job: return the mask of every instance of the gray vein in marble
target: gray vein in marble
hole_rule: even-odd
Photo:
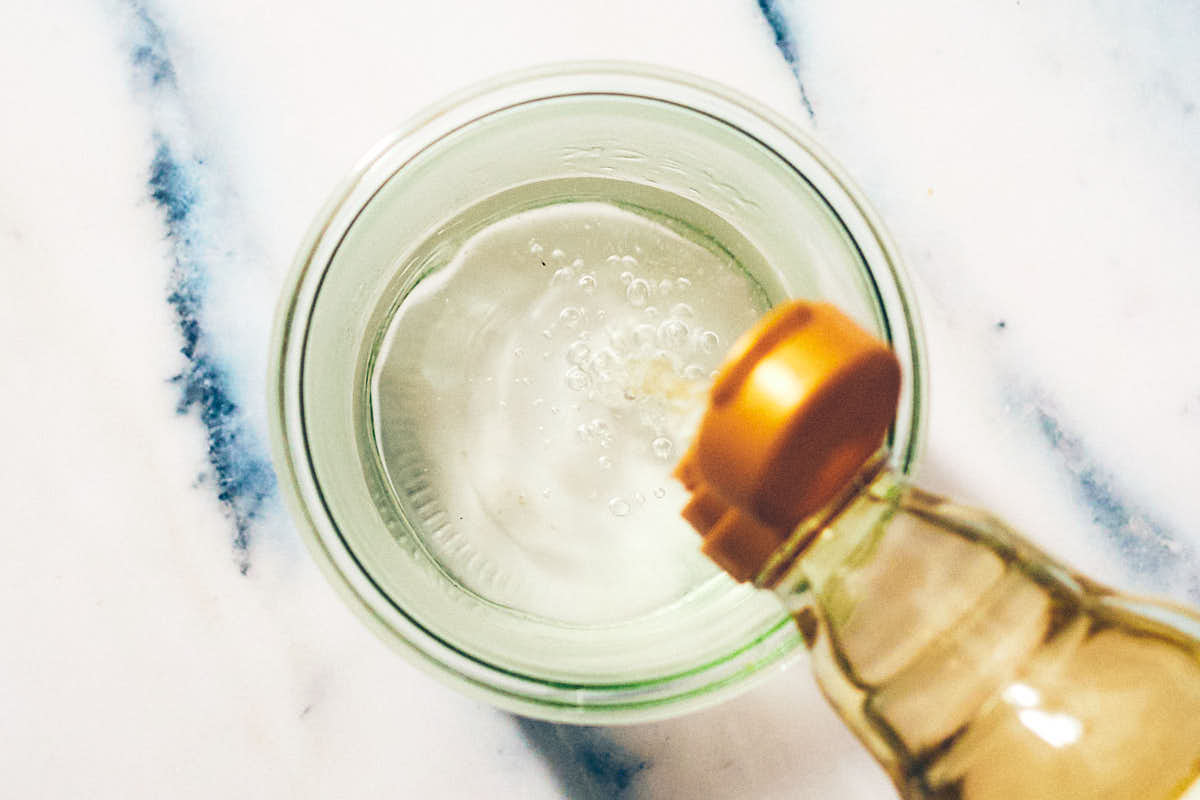
[[[517,716],[516,721],[519,729],[530,744],[548,763],[565,796],[575,800],[618,800],[629,795],[635,779],[649,764],[610,739],[603,729],[543,722]]]
[[[1048,445],[1072,484],[1075,498],[1089,510],[1093,521],[1104,533],[1107,545],[1119,558],[1125,569],[1144,580],[1148,578],[1156,583],[1159,592],[1181,587],[1192,602],[1200,603],[1200,552],[1150,510],[1129,499],[1115,472],[1092,454],[1079,433],[1063,420],[1063,415],[1044,387],[1031,385],[1022,373],[1004,365],[1004,360],[996,356],[995,372],[1007,376],[999,393],[1005,408],[1015,409],[1017,420]],[[966,284],[927,285],[943,316],[952,319],[951,308],[991,309],[991,305]],[[992,319],[988,333],[1004,337],[1009,331],[1009,322],[1003,315],[992,315],[991,310],[972,314],[976,318]],[[939,294],[939,290],[954,288],[953,304]],[[1035,537],[1044,533],[1032,532]]]
[[[801,63],[797,46],[792,31],[792,25],[779,6],[777,0],[757,0],[759,9],[772,30],[776,45],[796,80],[802,103],[810,119],[815,119],[814,109],[809,99],[801,73]]]
[[[1095,461],[1080,436],[1066,427],[1048,403],[1026,399],[1017,402],[1026,409],[1041,437],[1050,445],[1071,478],[1077,497],[1091,512],[1093,522],[1104,531],[1110,543],[1120,555],[1123,563],[1144,578],[1148,577],[1162,584],[1176,583],[1181,585],[1193,601],[1200,602],[1200,570],[1195,549],[1147,510],[1126,499],[1115,475]]]
[[[182,344],[180,350],[186,361],[183,370],[171,379],[181,390],[176,412],[182,415],[196,412],[206,431],[208,463],[217,498],[230,516],[234,529],[232,542],[239,570],[244,574],[250,569],[249,550],[254,522],[275,494],[275,475],[257,432],[249,425],[238,402],[228,366],[212,352],[209,333],[204,329],[203,319],[211,266],[209,255],[228,223],[212,212],[208,195],[212,183],[204,180],[205,161],[193,153],[185,116],[181,110],[176,76],[162,29],[143,5],[129,3],[132,22],[130,60],[137,89],[149,108],[154,154],[149,166],[148,193],[161,212],[171,260],[167,301],[173,309]]]
[[[1104,532],[1107,546],[1119,557],[1123,567],[1143,580],[1150,579],[1160,592],[1180,588],[1192,602],[1200,603],[1200,552],[1150,510],[1130,500],[1115,471],[1092,454],[1081,434],[1065,422],[1057,404],[1043,386],[1032,385],[1023,373],[993,354],[996,373],[1005,377],[999,394],[1006,408],[1015,409],[1017,419],[1050,448],[1070,480],[1076,499],[1088,509],[1093,523]],[[952,308],[991,309],[991,305],[966,284],[939,284],[928,288],[942,315],[953,319]],[[992,319],[987,333],[1001,337],[1009,334],[1009,323],[1005,316],[988,311],[972,313],[975,318]],[[953,303],[939,296],[939,291],[950,288],[955,292]]]

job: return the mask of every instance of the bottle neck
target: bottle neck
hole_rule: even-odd
[[[797,568],[803,557],[811,551],[822,536],[830,536],[840,518],[850,513],[858,500],[868,493],[878,494],[874,487],[886,493],[885,485],[899,485],[902,479],[889,465],[887,448],[881,448],[862,467],[840,493],[819,510],[802,520],[785,542],[772,554],[753,581],[757,587],[771,590],[781,595],[795,593],[798,583],[805,581],[804,572]]]

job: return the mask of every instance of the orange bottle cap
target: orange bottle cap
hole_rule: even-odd
[[[703,551],[739,581],[752,579],[803,518],[827,505],[880,447],[896,413],[900,386],[900,366],[888,347],[830,304],[797,301],[774,310],[738,341],[712,387],[709,405],[692,446],[674,473],[694,495],[682,514],[704,537]]]

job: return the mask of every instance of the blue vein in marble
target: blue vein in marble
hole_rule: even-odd
[[[149,83],[153,87],[165,85],[175,90],[175,72],[167,53],[164,35],[161,29],[144,8],[134,3],[129,5],[136,21],[139,36],[132,49],[132,61],[134,66]]]
[[[1046,441],[1062,456],[1080,497],[1091,511],[1093,521],[1103,529],[1126,563],[1141,576],[1161,580],[1181,580],[1190,598],[1195,602],[1200,602],[1200,576],[1195,550],[1146,512],[1121,500],[1114,478],[1091,458],[1079,437],[1065,430],[1059,420],[1041,405],[1032,404],[1038,430]]]
[[[227,366],[214,354],[202,323],[210,265],[204,243],[211,241],[220,221],[207,214],[200,172],[204,162],[191,154],[186,142],[188,131],[180,127],[179,101],[175,71],[167,51],[164,33],[145,8],[135,3],[129,5],[135,25],[131,55],[136,80],[148,96],[153,125],[152,139],[155,148],[148,179],[149,194],[162,213],[172,263],[167,300],[172,308],[183,343],[180,349],[187,362],[181,372],[171,380],[182,390],[176,413],[197,412],[207,435],[207,456],[218,498],[234,522],[233,545],[240,571],[245,575],[250,569],[249,554],[253,523],[276,491],[275,476],[258,437],[248,424],[236,400]]]
[[[649,764],[614,742],[601,729],[545,722],[516,717],[518,727],[536,751],[547,761],[560,785],[564,796],[576,800],[615,800],[629,794],[635,778]]]
[[[808,97],[801,74],[800,61],[795,40],[792,34],[792,27],[784,13],[779,7],[777,0],[758,0],[758,6],[773,32],[776,45],[797,81],[803,105],[810,119],[815,119],[814,109]]]

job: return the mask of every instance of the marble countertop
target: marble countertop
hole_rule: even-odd
[[[4,510],[0,590],[0,766],[9,794],[21,797],[169,797],[892,798],[888,781],[825,707],[801,660],[739,699],[679,720],[622,728],[577,728],[523,720],[459,696],[408,665],[359,624],[320,577],[280,504],[265,444],[264,380],[268,333],[277,293],[301,235],[330,190],[373,142],[444,93],[506,69],[571,58],[631,59],[685,69],[730,85],[797,121],[834,153],[873,201],[907,259],[927,327],[932,406],[921,476],[929,486],[996,508],[1050,550],[1114,585],[1200,604],[1200,85],[1200,7],[1194,2],[831,2],[609,0],[601,5],[523,0],[462,6],[411,2],[109,2],[7,3],[0,20],[0,365],[0,497]]]

